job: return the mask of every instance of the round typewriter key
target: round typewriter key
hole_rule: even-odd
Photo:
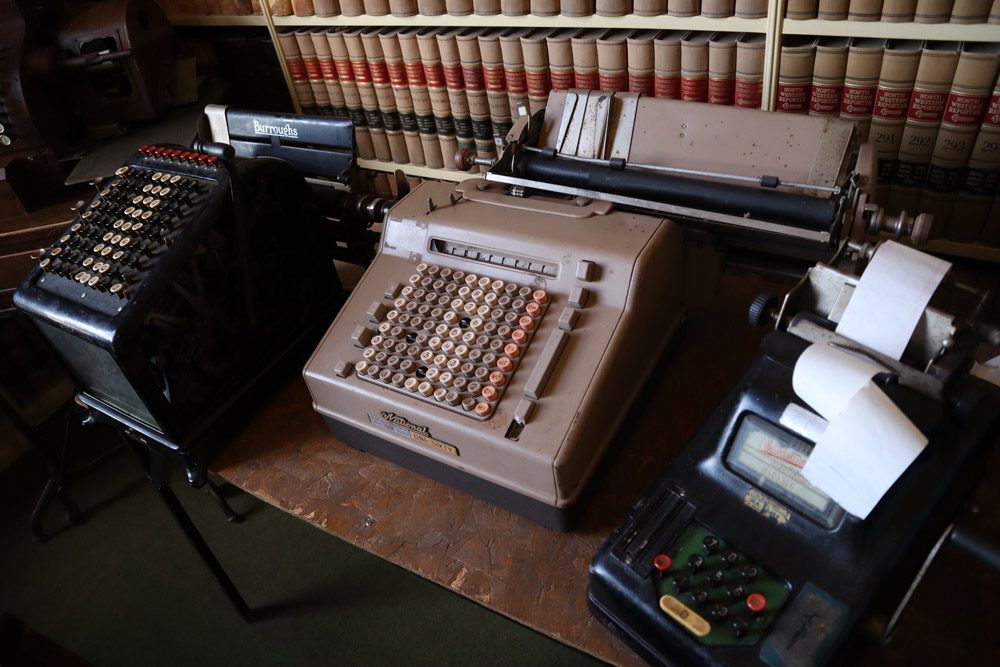
[[[422,277],[418,274],[414,274],[409,277],[408,280],[411,286],[416,285],[418,285]]]
[[[526,304],[525,309],[526,314],[534,318],[539,316],[541,312],[541,306],[534,302],[530,302]]]
[[[505,288],[505,283],[501,280],[497,279],[490,283],[490,290],[494,292],[500,292]]]
[[[533,320],[530,316],[525,315],[518,320],[518,324],[522,330],[529,331],[535,328],[535,324]]]
[[[480,290],[484,290],[488,289],[492,281],[489,277],[482,276],[476,283]]]
[[[442,343],[441,348],[441,352],[446,355],[452,353],[456,346],[453,341],[449,340]]]
[[[440,268],[439,276],[443,279],[448,279],[452,273],[452,269],[445,267]]]
[[[693,572],[698,572],[704,565],[705,559],[702,555],[698,554],[691,554],[688,558],[688,565]]]
[[[143,196],[141,195],[137,195],[131,199],[131,203],[135,205],[140,204],[143,200]]]
[[[154,198],[149,204],[150,209],[154,209],[156,208],[161,204],[161,200],[157,198]]]
[[[503,321],[509,325],[513,325],[518,321],[519,317],[517,313],[512,311],[508,311],[504,316]]]
[[[472,411],[476,407],[477,403],[476,399],[471,398],[467,398],[462,401],[462,406],[464,410],[468,411]]]
[[[427,274],[431,276],[435,276],[440,272],[440,267],[433,265],[427,265]]]
[[[699,589],[691,592],[691,598],[698,606],[703,605],[709,601],[710,597],[709,593],[703,589]]]
[[[391,355],[387,360],[388,366],[392,368],[399,368],[400,358],[396,355]]]
[[[481,363],[488,367],[492,367],[495,363],[496,359],[496,355],[487,351],[482,358]]]
[[[496,305],[500,308],[505,308],[509,307],[512,301],[509,296],[503,295],[505,296],[500,296],[497,300]]]
[[[505,294],[512,298],[519,290],[519,286],[514,283],[508,283],[504,288]]]
[[[517,298],[512,301],[511,305],[511,309],[519,314],[525,310],[526,303],[523,299]]]
[[[81,223],[75,223],[71,226],[70,231],[74,232],[79,230],[82,226]]]
[[[379,380],[384,383],[388,383],[393,375],[393,371],[389,369],[383,369],[379,374]]]
[[[428,364],[432,362],[434,358],[434,353],[430,350],[425,350],[420,353],[419,358],[423,363]]]
[[[451,372],[446,371],[441,373],[438,377],[438,382],[446,387],[451,385],[454,378]],[[449,360],[449,363],[453,360]]]
[[[114,173],[119,176],[123,175],[129,171],[129,167],[127,166],[123,166],[119,168],[118,168]]]
[[[518,291],[518,296],[522,299],[528,299],[531,295],[533,290],[527,286],[523,286]]]
[[[373,347],[368,347],[363,350],[362,354],[363,358],[367,361],[371,361],[373,357],[378,353]]]
[[[391,323],[395,323],[399,320],[400,314],[398,310],[393,309],[389,311],[386,315],[386,320]]]
[[[479,395],[481,391],[482,387],[481,383],[471,379],[467,385],[467,390],[470,394],[475,395]]]
[[[460,391],[466,388],[468,381],[466,378],[460,376],[456,376],[453,381],[453,386],[456,390]]]
[[[129,224],[131,223],[126,223],[122,220],[120,219],[115,221],[112,225],[113,229],[121,229],[124,223],[125,224]]]
[[[533,301],[539,305],[544,305],[549,302],[549,297],[548,293],[544,290],[539,289],[532,292],[531,297]]]
[[[407,344],[404,342],[399,342],[394,348],[394,350],[397,355],[404,356],[407,354]]]
[[[140,199],[143,205],[149,205],[154,199],[155,198],[151,196],[147,196]]]
[[[421,287],[425,288],[429,288],[433,283],[433,279],[429,277],[423,277],[420,282]],[[426,289],[425,292],[426,294]]]
[[[384,339],[382,335],[374,335],[370,341],[370,344],[373,348],[379,346]]]
[[[489,374],[489,379],[492,384],[498,386],[503,386],[506,382],[507,379],[503,372],[495,371]]]
[[[132,211],[131,216],[133,218],[137,218],[141,216],[139,215],[144,215],[144,213],[141,209],[136,209]],[[149,213],[148,211],[145,213]],[[148,215],[146,219],[148,219]]]
[[[486,306],[493,307],[497,303],[498,299],[497,293],[492,292],[488,292],[484,297],[483,301]]]
[[[474,372],[474,376],[476,380],[482,383],[487,381],[489,376],[489,372],[488,368],[482,367],[477,367]]]
[[[405,381],[405,376],[401,373],[395,373],[391,379],[392,384],[398,387],[401,387]]]
[[[490,336],[494,335],[498,328],[498,325],[494,322],[485,322],[483,329],[484,334]]]
[[[161,186],[160,192],[158,193],[160,197],[164,197],[162,198],[168,197],[171,191],[171,188]]]
[[[102,238],[103,241],[106,242],[110,241],[115,235],[114,232],[106,232]]]
[[[404,326],[410,323],[411,316],[407,313],[401,313],[398,318],[398,324]]]
[[[440,370],[436,368],[429,368],[425,376],[425,379],[431,382],[436,382],[440,374]]]
[[[484,327],[484,322],[482,318],[478,317],[470,318],[463,318],[469,323],[468,327],[474,331],[479,331]]]
[[[88,257],[83,260],[82,265],[84,267],[88,267],[93,263],[94,259],[93,257]]]
[[[465,276],[465,271],[457,270],[453,272],[451,277],[453,281],[458,282],[463,281]]]
[[[461,311],[465,305],[463,299],[457,298],[451,301],[449,305],[455,311]]]
[[[432,289],[436,292],[442,291],[446,283],[440,279],[436,279],[432,285]]]
[[[389,355],[384,351],[376,354],[374,360],[377,364],[382,365],[385,363]]]
[[[43,258],[39,263],[39,266],[44,269],[44,268],[48,267],[51,262],[51,258],[45,257],[47,258]]]
[[[704,537],[702,541],[704,548],[707,553],[711,554],[715,553],[718,549],[720,545],[719,539],[711,535],[707,535],[709,536]]]
[[[431,332],[435,327],[435,322],[432,320],[427,320],[422,323],[421,327],[424,331]]]
[[[416,267],[417,274],[422,275],[427,274],[429,266],[425,263],[419,263]]]
[[[457,292],[458,288],[454,283],[449,283],[445,286],[444,291],[449,297],[453,297]]]
[[[439,388],[434,391],[433,395],[434,399],[440,402],[443,402],[447,393],[447,390],[443,388]]]
[[[458,404],[460,400],[460,395],[456,390],[451,390],[446,392],[445,397],[445,402],[453,406]]]
[[[112,294],[117,294],[122,291],[123,287],[124,286],[120,283],[114,283],[116,284],[112,284],[109,290]]]
[[[140,216],[142,220],[147,220],[152,217],[153,214],[152,211],[143,211]],[[135,217],[134,213],[132,217]]]
[[[135,225],[139,225],[142,223],[136,223],[121,221],[123,223],[119,226],[122,232],[127,232],[131,230]]]
[[[436,320],[440,320],[444,314],[445,311],[439,307],[434,307],[430,312],[430,317]]]
[[[476,311],[477,316],[481,318],[486,318],[490,313],[490,307],[484,304],[478,307]]]
[[[125,254],[124,251],[120,250],[115,252],[112,256],[112,259],[117,261],[118,260]]]
[[[174,175],[170,177],[169,182],[171,184],[175,184],[182,180],[181,179],[182,177],[178,175]]]
[[[470,295],[473,301],[477,303],[481,303],[485,295],[484,291],[477,288],[472,291]]]
[[[106,256],[111,253],[114,249],[112,246],[105,246],[100,252],[101,256]]]
[[[503,341],[499,339],[493,339],[490,343],[490,348],[491,352],[495,353],[499,353],[503,350],[504,345]]]
[[[394,339],[399,339],[403,334],[405,330],[400,326],[392,326],[389,330],[389,335]]]
[[[767,602],[766,597],[759,593],[752,593],[746,597],[746,602],[747,606],[754,614],[761,612],[766,608]]]
[[[459,327],[455,327],[450,329],[448,333],[449,338],[455,341],[460,341],[464,333]]]
[[[434,331],[437,337],[442,337],[447,336],[448,332],[450,331],[450,327],[446,324],[442,323],[435,327]],[[438,345],[441,343],[439,341]]]
[[[417,307],[417,313],[422,317],[427,317],[431,309],[428,305],[424,304]]]
[[[474,302],[467,302],[463,307],[463,312],[467,315],[472,316],[477,309],[477,304]]]
[[[150,188],[149,191],[151,194],[156,195],[160,194],[164,186],[158,185],[154,185],[150,184],[148,187]],[[146,191],[145,187],[143,191]]]
[[[461,286],[458,290],[457,294],[459,299],[468,299],[472,291],[470,287],[466,286]]]
[[[420,383],[418,379],[411,377],[405,380],[404,384],[404,388],[412,392],[416,391],[416,390]]]
[[[467,274],[464,281],[470,288],[478,282],[478,276],[474,274]]]
[[[670,556],[666,554],[659,554],[653,558],[653,565],[656,570],[663,572],[669,570],[672,565],[672,560]]]
[[[63,249],[59,247],[54,247],[50,252],[50,253],[53,257],[57,256],[62,253]]]
[[[448,370],[452,373],[457,373],[461,367],[462,363],[460,359],[456,358],[450,358],[447,365]]]
[[[400,372],[407,373],[413,372],[415,366],[414,362],[408,359],[405,359],[400,362]]]
[[[475,409],[476,414],[483,417],[487,416],[491,413],[492,409],[491,405],[487,402],[480,402],[476,404]]]
[[[445,355],[440,354],[433,357],[433,364],[439,368],[446,368],[447,363],[448,359]]]
[[[399,297],[393,301],[393,307],[398,310],[405,308],[407,301],[408,300],[402,297]]]
[[[505,356],[506,357],[499,357],[497,360],[497,366],[499,370],[503,373],[510,372],[513,368],[513,363],[510,358]]]
[[[732,551],[727,551],[722,555],[722,559],[724,564],[727,568],[732,567],[737,564],[739,560],[739,556],[736,552]]]
[[[717,620],[722,620],[729,616],[729,611],[727,606],[721,604],[718,604],[713,607],[710,613],[713,618]]]
[[[511,332],[511,338],[515,344],[521,345],[527,340],[527,336],[526,332],[520,329],[516,329]]]
[[[482,397],[488,401],[495,401],[499,397],[499,393],[496,387],[487,385],[483,387],[481,393]]]
[[[477,349],[471,349],[468,356],[471,361],[475,363],[479,361],[483,354],[481,350]]]
[[[413,287],[408,285],[403,288],[400,293],[402,297],[406,298],[411,296],[414,291]]]
[[[141,222],[134,222],[136,223],[132,223],[131,231],[135,232],[139,232],[144,226],[145,225]]]
[[[443,318],[445,323],[450,324],[454,324],[458,322],[459,318],[457,314],[453,311],[449,311],[444,314]]]

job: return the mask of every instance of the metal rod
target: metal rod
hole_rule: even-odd
[[[626,168],[674,174],[715,178],[758,185],[762,185],[762,178],[702,170],[698,170],[641,163],[623,162]],[[778,185],[789,187],[821,191],[839,195],[842,190],[838,187],[777,180]],[[611,161],[592,158],[585,158],[577,156],[559,153],[558,158],[584,163],[605,166],[609,166]],[[522,146],[521,149],[529,152],[544,153],[543,149],[530,146]]]

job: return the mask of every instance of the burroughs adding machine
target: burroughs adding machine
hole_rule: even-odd
[[[389,212],[378,254],[303,372],[316,409],[340,439],[529,517],[551,528],[568,530],[619,424],[684,316],[684,235],[706,232],[731,244],[805,256],[830,256],[839,237],[889,229],[903,235],[926,236],[928,221],[903,215],[890,219],[867,199],[874,176],[874,155],[859,145],[852,124],[835,120],[762,113],[752,116],[753,136],[737,134],[751,117],[743,110],[592,91],[553,93],[544,112],[517,120],[497,161],[461,155],[462,167],[489,166],[484,178],[458,184],[424,182]]]

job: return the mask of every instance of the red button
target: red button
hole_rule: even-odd
[[[660,554],[654,557],[653,564],[657,570],[662,572],[668,570],[672,565],[672,560],[670,556],[666,554]]]
[[[765,596],[759,593],[751,593],[746,599],[746,603],[751,612],[758,613],[765,609],[767,602]]]

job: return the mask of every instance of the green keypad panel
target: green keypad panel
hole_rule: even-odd
[[[707,645],[752,645],[761,638],[789,597],[790,591],[787,585],[711,531],[693,522],[668,552],[654,557],[654,570],[661,609],[690,632],[700,642]]]

